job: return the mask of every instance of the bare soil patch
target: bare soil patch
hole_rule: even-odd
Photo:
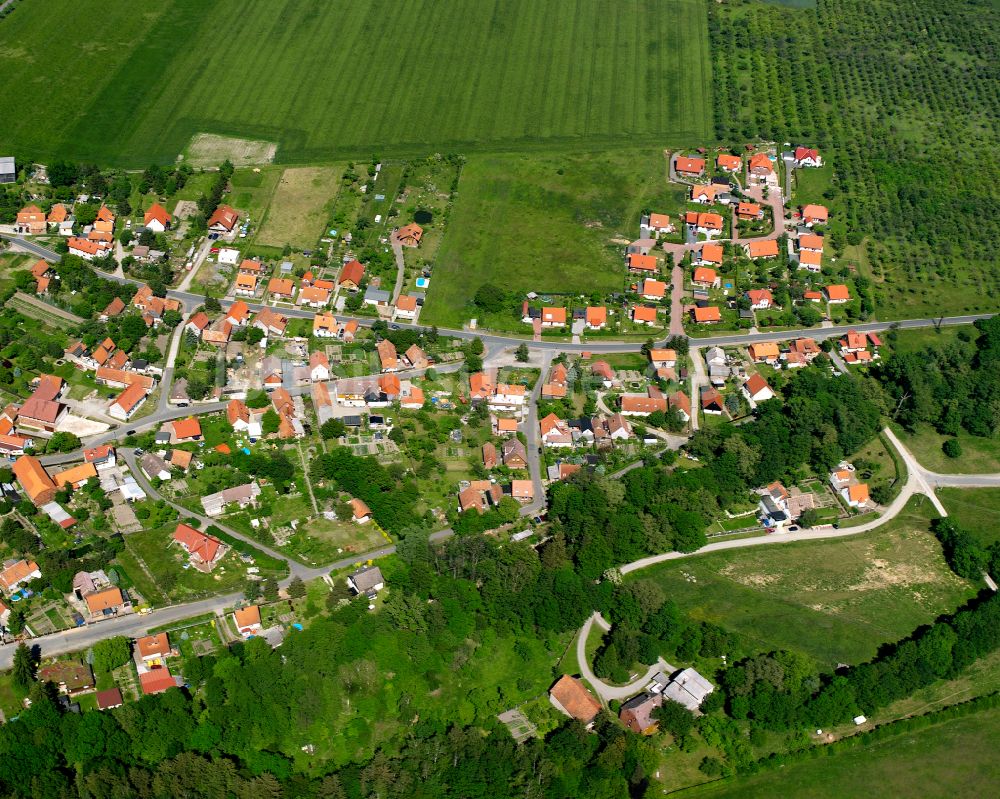
[[[185,154],[179,157],[194,166],[217,166],[227,158],[237,167],[272,163],[277,149],[277,143],[265,141],[225,137],[212,134],[197,134],[192,139]]]

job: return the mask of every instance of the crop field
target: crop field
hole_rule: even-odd
[[[678,794],[688,796],[751,799],[779,796],[793,796],[799,799],[846,799],[865,795],[939,797],[977,796],[992,793],[1000,774],[995,752],[1000,740],[1000,710],[989,709],[971,715],[946,720],[918,730],[887,738],[869,745],[835,752],[829,757],[818,757],[748,777],[736,779],[718,787],[704,786]]]
[[[683,187],[667,184],[667,162],[662,150],[596,152],[585,154],[480,155],[471,157],[462,172],[457,200],[442,242],[421,321],[456,327],[474,316],[491,328],[527,330],[518,319],[484,319],[470,303],[476,291],[483,283],[492,283],[509,291],[577,293],[620,291],[625,284],[624,245],[639,236],[639,218],[644,208],[672,209],[683,201]]]
[[[316,167],[299,167],[284,170],[256,241],[265,245],[282,247],[286,244],[307,249],[314,245],[323,232],[328,209],[336,199],[342,170],[338,168]]]
[[[693,617],[720,625],[741,636],[748,651],[767,651],[777,648],[797,650],[813,657],[821,667],[830,668],[839,663],[859,663],[873,656],[881,643],[897,640],[941,613],[953,610],[976,592],[969,584],[954,575],[944,562],[938,542],[928,533],[927,515],[911,501],[900,517],[879,530],[845,539],[746,549],[673,562],[636,574],[637,579],[651,579]]]
[[[400,4],[376,0],[278,0],[248,4],[230,0],[173,0],[140,8],[126,2],[96,6],[72,0],[25,3],[2,22],[0,107],[16,111],[0,117],[0,139],[9,149],[38,158],[66,157],[132,167],[171,162],[194,141],[195,156],[204,148],[203,134],[251,141],[266,159],[275,143],[277,161],[322,163],[359,155],[485,149],[561,144],[574,146],[634,142],[692,143],[709,135],[711,123],[710,70],[706,4],[700,0],[601,0],[580,4],[557,0],[416,0]]]

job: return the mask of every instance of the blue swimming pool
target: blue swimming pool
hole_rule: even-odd
[[[415,280],[417,288],[425,288],[429,286],[430,279],[425,277],[420,277]]]
[[[731,289],[733,288],[733,284],[730,282],[726,282],[723,286],[727,289]]]

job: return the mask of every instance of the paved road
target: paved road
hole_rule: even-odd
[[[604,682],[593,673],[586,652],[586,645],[594,622],[605,631],[610,630],[610,625],[598,611],[588,618],[577,637],[576,648],[578,667],[582,677],[591,684],[604,703],[614,700],[624,700],[638,694],[649,682],[657,672],[662,671],[666,674],[672,674],[676,669],[661,657],[647,669],[646,673],[627,685],[614,686]]]
[[[552,359],[552,353],[547,352],[542,354],[541,371],[529,399],[529,408],[527,417],[521,428],[526,438],[526,449],[528,456],[529,473],[532,481],[534,498],[531,502],[521,508],[520,512],[521,516],[531,516],[544,509],[546,504],[541,462],[541,444],[537,410],[537,406],[543,384],[547,378]]]
[[[21,249],[47,261],[54,263],[60,262],[62,255],[33,241],[21,236],[6,234],[0,234],[0,237],[10,242],[13,247]]]

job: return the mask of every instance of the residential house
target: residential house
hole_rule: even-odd
[[[42,683],[49,682],[57,686],[60,693],[70,696],[92,690],[94,686],[94,679],[90,668],[81,662],[64,660],[41,666],[38,671],[37,680]]]
[[[813,302],[818,303],[823,302],[825,298],[822,292],[810,290],[803,293],[803,300],[807,302]]]
[[[411,223],[396,230],[396,238],[402,246],[411,247],[415,247],[419,246],[423,233],[423,228],[415,223]]]
[[[702,411],[707,414],[714,415],[722,415],[725,411],[725,407],[724,400],[720,392],[715,387],[702,387],[701,392],[701,401]]]
[[[515,437],[504,441],[501,448],[503,465],[513,469],[522,469],[526,470],[528,467],[528,455],[524,444]]]
[[[210,323],[208,315],[200,311],[190,317],[184,328],[200,339],[204,331]]]
[[[0,587],[9,595],[15,593],[24,585],[43,576],[36,562],[22,559],[14,561],[6,561],[0,575]]]
[[[810,233],[800,235],[797,240],[800,251],[809,251],[822,253],[824,245],[824,237],[817,234]]]
[[[170,465],[185,472],[189,469],[193,459],[193,453],[189,451],[178,449],[174,449],[170,451],[168,459]]]
[[[202,429],[198,418],[194,416],[173,421],[171,425],[172,430],[171,443],[181,443],[193,441],[198,441],[202,439]]]
[[[364,294],[363,300],[364,304],[373,306],[377,308],[384,308],[388,306],[391,300],[391,293],[388,291],[381,290],[375,285],[369,285]]]
[[[43,235],[47,230],[46,219],[46,215],[44,211],[36,205],[32,204],[25,207],[17,213],[15,224],[15,232],[20,233],[25,233],[33,235]]]
[[[650,362],[654,369],[668,368],[672,368],[676,365],[677,357],[676,350],[672,349],[652,348],[649,352]]]
[[[510,490],[511,497],[521,503],[531,502],[534,498],[534,488],[531,480],[519,479],[521,480],[512,480]]]
[[[740,156],[729,154],[719,154],[717,158],[717,166],[720,170],[731,173],[741,171],[743,163]]]
[[[716,199],[717,191],[717,187],[712,184],[696,184],[691,186],[691,201],[697,203],[707,205],[714,203]]]
[[[818,152],[818,150],[801,146],[797,146],[794,151],[794,163],[797,168],[810,167],[818,167],[822,166],[822,160]]]
[[[350,590],[357,595],[372,595],[383,589],[385,585],[384,578],[378,566],[371,564],[360,568],[347,577],[347,584]]]
[[[72,232],[72,215],[67,206],[61,203],[56,203],[50,209],[47,215],[46,220],[48,226],[53,226],[62,235],[68,224],[70,232]]]
[[[622,416],[646,416],[655,412],[665,412],[667,408],[667,400],[661,396],[652,396],[637,394],[623,394],[620,398],[620,408]]]
[[[84,601],[89,611],[92,616],[108,616],[117,615],[120,611],[128,609],[128,605],[122,592],[118,587],[110,587],[88,595],[84,597]]]
[[[251,605],[244,608],[235,610],[232,616],[239,634],[245,638],[249,638],[259,633],[262,629],[261,616],[259,607],[255,605]]]
[[[774,398],[775,394],[760,374],[752,374],[744,383],[741,390],[745,397],[752,402],[760,402]]]
[[[143,472],[151,479],[169,480],[171,477],[170,467],[168,463],[158,455],[154,453],[147,452],[142,457],[139,463]]]
[[[285,332],[288,322],[288,318],[270,308],[266,307],[256,314],[253,322],[253,326],[261,330],[268,336],[283,336]]]
[[[780,359],[780,348],[776,342],[762,342],[749,345],[749,354],[751,359],[756,363],[765,363],[774,364]]]
[[[83,453],[85,462],[93,464],[98,472],[114,467],[117,463],[116,456],[116,451],[113,445],[107,444],[89,449],[85,449]]]
[[[524,407],[526,399],[526,390],[523,385],[505,384],[497,384],[496,388],[492,396],[488,400],[488,404],[491,409],[510,412],[520,411]]]
[[[703,266],[697,266],[694,270],[692,278],[692,283],[696,286],[707,289],[710,288],[719,288],[721,283],[715,269]],[[720,245],[707,245],[701,249],[703,253],[710,248],[717,248],[721,251]]]
[[[554,447],[572,447],[574,442],[571,429],[568,424],[553,413],[539,420],[540,435],[543,446]]]
[[[129,384],[109,406],[108,414],[114,418],[124,421],[130,420],[146,400],[151,389],[142,383],[137,381]]]
[[[80,488],[87,484],[90,479],[97,477],[97,468],[91,463],[85,462],[69,468],[55,474],[53,479],[58,488],[62,488],[69,487],[75,490]]]
[[[116,687],[95,692],[97,710],[108,710],[117,708],[123,706],[124,702],[120,689]]]
[[[404,357],[413,369],[421,369],[429,367],[431,363],[430,359],[424,351],[416,344],[412,344],[404,353]]]
[[[234,288],[234,295],[251,297],[256,295],[258,279],[255,275],[245,274],[241,272],[236,277]]]
[[[650,326],[655,326],[657,322],[657,311],[655,307],[637,305],[632,307],[631,312],[631,318],[634,323]]]
[[[721,312],[719,308],[715,306],[695,306],[692,310],[692,317],[694,322],[700,324],[713,324],[721,322]]]
[[[351,507],[352,521],[357,524],[367,524],[372,518],[372,514],[370,509],[365,502],[357,498],[352,498],[349,502]]]
[[[828,209],[821,205],[813,204],[809,204],[802,207],[801,211],[803,223],[808,227],[812,227],[815,225],[825,225],[828,220]]]
[[[424,405],[426,401],[424,393],[422,389],[413,385],[411,381],[406,381],[401,388],[400,403],[401,408],[414,410],[421,409]]]
[[[335,338],[339,335],[341,328],[336,319],[332,313],[316,313],[313,319],[313,324],[312,335],[318,337],[331,338]]]
[[[806,249],[799,251],[797,268],[806,270],[813,273],[820,273],[822,266],[822,251]]]
[[[687,214],[688,224],[692,224],[692,216],[696,232],[709,236],[716,235],[722,233],[724,226],[724,222],[721,215],[714,213]]]
[[[764,216],[764,212],[759,204],[742,201],[737,204],[737,217],[741,220],[746,221],[761,220]]]
[[[310,378],[312,382],[325,381],[330,379],[330,367],[329,360],[325,352],[315,351],[310,356]]]
[[[172,655],[174,651],[169,642],[168,633],[163,632],[158,634],[141,637],[136,642],[136,653],[144,666],[148,669],[157,668],[165,665],[166,658]]]
[[[178,687],[178,678],[174,676],[170,673],[168,668],[164,667],[149,670],[139,674],[140,687],[143,695],[146,696],[160,694],[172,688]]]
[[[779,257],[779,250],[778,241],[775,239],[764,239],[762,240],[753,240],[747,243],[744,248],[749,258],[754,259],[767,259]]]
[[[271,278],[267,285],[267,292],[270,298],[274,299],[290,301],[294,298],[295,290],[295,285],[293,281],[287,278]]]
[[[750,157],[748,168],[750,174],[760,178],[766,178],[774,173],[774,168],[770,157],[765,153],[757,153]]]
[[[643,298],[652,301],[661,300],[666,296],[667,284],[662,281],[646,278],[640,282],[638,292]]]
[[[674,160],[674,167],[676,172],[681,175],[688,176],[699,176],[703,174],[705,170],[705,160],[702,158],[677,155]]]
[[[67,243],[69,253],[82,258],[86,260],[90,260],[101,255],[105,249],[97,242],[90,241],[77,237],[70,237]]]
[[[343,266],[338,281],[338,286],[351,291],[357,291],[362,283],[365,271],[365,267],[358,260],[351,260]]]
[[[320,308],[324,307],[328,304],[331,294],[330,290],[326,288],[313,285],[314,286],[304,287],[300,290],[298,298],[298,304],[314,308]]]
[[[691,403],[690,399],[684,391],[678,390],[672,394],[667,398],[668,408],[676,411],[684,423],[688,422],[691,417]]]
[[[656,257],[652,255],[630,254],[626,258],[629,271],[641,273],[654,273],[658,271],[658,266]]]
[[[100,321],[107,321],[120,315],[125,310],[126,306],[123,300],[119,297],[115,297],[102,312],[100,316]]]
[[[847,302],[851,299],[849,290],[847,286],[842,284],[828,285],[823,289],[828,303],[833,304],[842,304]]]
[[[658,721],[653,717],[653,712],[663,704],[663,696],[659,693],[644,693],[634,697],[621,705],[619,716],[621,722],[634,733],[645,735],[650,735],[656,732],[658,728]]]
[[[144,214],[144,225],[146,229],[151,230],[157,233],[162,233],[171,226],[172,217],[160,203],[154,203]]]
[[[502,498],[503,494],[501,486],[488,480],[472,481],[468,487],[459,492],[458,498],[460,511],[464,512],[473,509],[480,513],[484,513],[491,506],[496,506]]]
[[[106,205],[102,205],[98,211],[93,227],[96,231],[113,234],[116,218],[114,214]]]
[[[773,296],[769,289],[761,289],[759,290],[750,290],[746,292],[746,296],[750,302],[752,310],[766,310],[775,307]]]
[[[607,361],[596,361],[591,364],[591,375],[601,378],[603,384],[605,388],[610,388],[614,382],[615,376],[614,370]]]
[[[864,483],[853,483],[843,488],[840,493],[849,506],[853,508],[858,508],[867,505],[870,501],[870,497],[868,485]]]
[[[221,514],[227,505],[236,504],[241,510],[256,505],[256,501],[262,491],[256,481],[234,487],[203,497],[201,503],[207,516],[217,516]]]
[[[593,330],[603,329],[607,321],[607,309],[603,306],[588,306],[585,310],[585,323],[587,328]]]
[[[493,417],[493,430],[494,434],[503,437],[510,436],[516,434],[518,424],[516,419],[501,417]]]
[[[651,213],[647,215],[643,215],[640,221],[640,227],[641,231],[651,234],[658,238],[660,234],[667,234],[673,232],[675,228],[671,223],[670,216],[657,213]]]
[[[866,335],[853,330],[849,330],[845,337],[840,340],[839,345],[842,354],[855,353],[859,353],[867,350],[868,340]]]
[[[561,327],[566,325],[567,319],[566,309],[562,307],[543,307],[541,315],[541,325],[546,328]]]
[[[789,346],[789,354],[794,353],[802,357],[806,362],[810,362],[818,356],[821,351],[821,349],[815,340],[810,338],[800,338],[792,341]]]
[[[601,711],[601,705],[580,680],[569,675],[563,675],[551,688],[549,694],[551,703],[562,713],[581,722],[586,726],[591,725]]]
[[[226,321],[233,326],[237,327],[241,327],[247,324],[251,315],[248,305],[243,300],[238,300],[231,304],[227,312]]]
[[[236,226],[239,218],[238,214],[235,209],[227,205],[219,205],[207,221],[207,226],[210,232],[225,233],[232,232]]]
[[[186,524],[179,523],[172,536],[172,540],[180,545],[188,554],[191,565],[200,570],[206,572],[210,571],[226,552],[228,548],[217,538],[202,532]]]
[[[400,295],[397,299],[393,314],[393,319],[403,319],[412,320],[416,317],[418,306],[417,297],[410,295]]]

